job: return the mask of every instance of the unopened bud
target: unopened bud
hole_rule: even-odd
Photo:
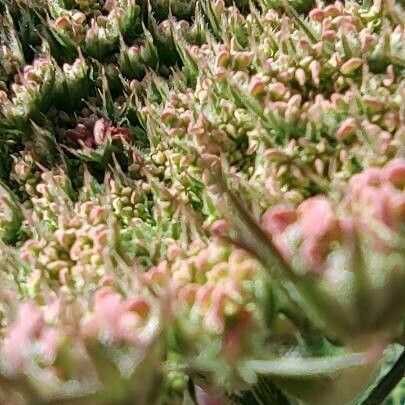
[[[357,126],[356,122],[354,118],[348,118],[342,122],[337,132],[337,138],[342,141],[346,139],[351,135],[353,135],[356,131],[357,130]]]
[[[344,63],[340,68],[340,72],[344,75],[349,75],[356,71],[363,63],[363,61],[361,58],[353,57]]]

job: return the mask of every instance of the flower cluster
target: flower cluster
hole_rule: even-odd
[[[215,401],[289,403],[289,395],[311,404],[341,405],[351,400],[369,385],[384,348],[404,341],[405,185],[404,139],[405,17],[402,1],[224,0],[4,0],[0,5],[0,404],[54,403],[119,404],[127,403],[168,404]]]

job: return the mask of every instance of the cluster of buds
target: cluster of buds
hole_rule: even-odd
[[[36,185],[40,182],[41,176],[40,169],[37,167],[35,159],[32,153],[28,151],[25,151],[19,155],[13,155],[13,161],[12,169],[10,175],[10,179],[17,184],[16,189],[17,187],[18,192],[23,194],[25,197],[35,195],[35,189]]]
[[[26,300],[18,306],[15,316],[11,316],[6,327],[1,331],[4,336],[0,345],[2,360],[0,369],[2,374],[1,391],[9,394],[9,399],[16,397],[16,404],[30,403],[35,400],[45,400],[56,404],[68,392],[70,402],[84,397],[91,403],[99,403],[110,400],[121,401],[140,399],[146,403],[158,403],[158,398],[165,393],[153,394],[156,384],[161,378],[159,340],[161,318],[159,302],[144,295],[125,298],[111,286],[103,286],[93,294],[94,305],[88,304],[81,300],[74,302],[66,298],[54,298],[42,305]],[[143,384],[136,383],[142,372]],[[5,382],[9,379],[15,382],[8,386]],[[117,372],[106,369],[106,365],[114,368]],[[75,381],[81,383],[71,385]]]
[[[140,8],[134,0],[114,0],[110,1],[106,1],[102,10],[94,9],[87,13],[77,10],[66,10],[57,12],[58,17],[51,23],[51,29],[67,49],[76,48],[82,48],[86,54],[99,60],[103,60],[115,51],[119,43],[119,38],[121,34],[125,39],[131,39],[136,35],[140,27]]]
[[[142,219],[147,220],[147,212],[143,202],[144,198],[147,198],[146,193],[149,190],[143,190],[141,185],[133,183],[132,185],[127,185],[117,179],[110,179],[108,183],[109,192],[108,195],[108,199],[111,203],[113,213],[121,223],[127,226],[130,224],[133,219]]]
[[[284,192],[290,193],[292,201],[297,202],[314,193],[327,191],[330,183],[337,184],[346,181],[361,168],[384,164],[396,154],[401,145],[403,134],[401,115],[403,92],[399,70],[401,64],[398,58],[387,58],[383,69],[375,70],[370,53],[373,47],[360,46],[365,37],[383,38],[377,24],[372,30],[369,23],[378,19],[377,14],[365,16],[362,8],[352,4],[345,6],[338,2],[310,12],[310,21],[299,21],[293,12],[291,19],[272,10],[255,19],[245,18],[238,12],[231,12],[221,17],[222,24],[231,27],[233,41],[225,40],[224,44],[196,47],[185,46],[182,53],[185,65],[198,66],[200,70],[194,95],[189,96],[189,89],[170,96],[162,110],[160,106],[148,106],[147,114],[152,118],[158,110],[164,125],[162,139],[173,138],[174,145],[185,138],[194,146],[199,146],[206,153],[225,156],[232,172],[242,179],[248,179],[253,191],[272,180],[274,191],[269,199],[281,198]],[[387,12],[387,37],[396,43],[401,30]],[[250,41],[234,40],[246,29],[250,34]],[[301,46],[291,47],[291,38]],[[251,50],[252,41],[257,45]],[[231,23],[236,18],[238,24]]]
[[[118,247],[112,225],[108,223],[109,209],[91,201],[83,203],[76,203],[71,213],[66,205],[55,203],[58,212],[57,219],[57,229],[52,233],[44,231],[40,233],[39,237],[27,240],[19,250],[21,260],[29,266],[31,271],[26,281],[27,287],[31,293],[35,294],[43,281],[59,285],[73,286],[80,287],[98,280],[107,273],[114,260],[110,256],[111,252]]]
[[[90,67],[84,59],[78,58],[71,64],[64,64],[61,69],[57,69],[56,74],[56,80],[54,94],[55,106],[62,110],[73,110],[77,109],[77,105],[81,102],[83,98],[88,96],[90,91],[89,74],[90,76]]]
[[[20,126],[39,111],[44,110],[50,101],[50,96],[54,86],[55,76],[54,66],[51,60],[44,58],[36,58],[32,65],[25,65],[22,73],[19,78],[19,83],[16,82],[11,85],[12,94],[10,99],[5,91],[0,91],[0,101],[2,105],[2,113],[7,123]]]
[[[32,178],[32,181],[29,183],[31,187],[25,191],[29,194],[30,209],[30,220],[37,224],[42,222],[42,225],[47,224],[54,229],[57,227],[58,216],[62,214],[63,207],[71,205],[71,198],[73,194],[72,186],[69,178],[63,170],[59,167],[55,167],[50,171],[36,172],[37,176]]]
[[[150,286],[160,293],[171,291],[173,311],[177,314],[180,335],[185,348],[192,353],[201,350],[203,346],[218,339],[219,351],[215,353],[231,364],[235,364],[246,356],[249,350],[256,350],[249,345],[252,340],[258,342],[263,335],[265,305],[268,304],[266,290],[268,286],[264,278],[260,263],[247,252],[237,248],[219,238],[215,238],[207,244],[199,240],[194,241],[186,250],[175,244],[170,246],[167,253],[167,259],[145,273],[144,278]],[[220,375],[224,370],[213,370]]]
[[[158,307],[150,302],[142,295],[124,300],[119,292],[111,286],[104,286],[95,293],[94,298],[94,308],[82,321],[83,332],[86,338],[105,340],[117,343],[123,343],[140,347],[148,345],[159,327],[159,318]],[[148,323],[150,327],[147,328]]]
[[[314,275],[322,290],[335,298],[342,311],[339,316],[335,313],[334,323],[344,325],[344,339],[352,339],[365,338],[368,343],[374,339],[385,341],[398,333],[398,320],[402,317],[403,309],[400,297],[404,287],[405,276],[403,272],[405,258],[401,247],[404,239],[405,203],[404,183],[405,175],[405,159],[396,159],[380,169],[369,169],[351,178],[346,196],[336,208],[327,197],[318,196],[307,199],[296,208],[289,206],[277,206],[268,210],[263,217],[263,228],[283,257],[299,276]]]
[[[119,63],[120,70],[124,76],[131,79],[141,80],[144,76],[147,68],[155,69],[158,62],[158,54],[152,39],[150,33],[146,33],[146,37],[144,43],[139,46],[137,45],[133,45],[129,47],[123,46],[120,48]]]

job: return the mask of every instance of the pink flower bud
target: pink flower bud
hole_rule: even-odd
[[[385,179],[394,185],[394,186],[402,191],[405,186],[405,159],[399,158],[394,160],[387,164],[383,170],[383,175]]]
[[[248,89],[248,92],[253,96],[257,96],[263,94],[263,93],[265,89],[265,82],[260,78],[256,76],[253,76],[250,81]]]
[[[215,265],[214,266],[207,274],[207,279],[210,281],[216,282],[217,281],[228,276],[229,270],[229,268],[228,263],[222,262]]]
[[[356,193],[360,193],[365,187],[371,186],[378,187],[381,183],[382,180],[381,173],[378,169],[371,168],[353,176],[352,177],[349,182],[349,185],[352,191]]]
[[[90,210],[89,214],[89,218],[92,223],[97,224],[103,221],[106,213],[106,208],[104,207],[99,206],[95,206]]]
[[[170,106],[166,106],[168,107],[165,107],[161,114],[161,120],[165,123],[169,123],[175,119],[176,117],[176,113],[174,108]]]
[[[295,72],[295,77],[300,86],[304,86],[306,82],[306,76],[305,71],[301,68],[297,68]]]
[[[342,122],[338,130],[337,131],[337,138],[342,141],[347,139],[350,136],[354,134],[357,130],[357,126],[356,122],[354,118],[348,118]]]
[[[210,231],[211,233],[219,236],[224,235],[229,231],[229,225],[226,220],[222,219],[218,219],[220,220],[216,220],[210,227]]]
[[[309,67],[311,74],[312,79],[315,85],[318,86],[320,82],[321,65],[320,65],[319,61],[315,60],[314,60],[310,63]]]
[[[209,306],[211,301],[211,297],[213,290],[214,287],[211,285],[206,284],[206,285],[201,286],[197,292],[195,299],[196,303],[196,305],[201,309],[199,310],[204,310],[208,309]]]
[[[125,311],[136,312],[140,317],[145,318],[149,315],[151,308],[149,303],[143,298],[141,297],[137,297],[139,298],[132,298],[125,301],[123,308]]]
[[[70,28],[71,27],[71,23],[69,18],[66,16],[60,16],[62,17],[58,17],[54,24],[55,28],[62,30],[66,30]]]
[[[263,216],[262,220],[263,228],[269,236],[270,236],[282,233],[286,228],[297,220],[297,213],[295,209],[291,206],[287,206],[281,205],[269,209]]]
[[[104,119],[102,118],[97,120],[94,126],[93,131],[93,135],[96,145],[101,145],[110,132],[110,124]]]
[[[299,220],[304,238],[317,239],[322,239],[332,232],[336,231],[337,227],[337,221],[335,217],[333,209],[330,202],[326,197],[320,196],[317,197],[313,197],[306,200],[298,207]]]
[[[330,41],[331,42],[336,40],[336,35],[337,37],[336,31],[332,30],[325,30],[322,34],[322,39],[326,41]]]
[[[356,71],[363,63],[363,61],[362,59],[357,57],[353,57],[345,62],[340,68],[340,72],[344,75],[349,75]]]
[[[218,53],[216,61],[217,66],[223,67],[224,68],[228,65],[230,58],[230,54],[228,50],[227,49],[223,49]]]
[[[368,30],[362,30],[359,35],[360,37],[361,49],[363,53],[367,52],[372,49],[372,48],[375,44],[375,38],[372,36]]]
[[[286,91],[286,88],[284,84],[280,82],[274,82],[276,83],[271,83],[268,85],[268,89],[273,98],[277,100],[283,98],[284,95]]]
[[[119,317],[123,310],[123,307],[121,297],[113,288],[109,287],[103,287],[96,292],[94,300],[94,306],[97,317],[105,322],[109,325],[113,325]]]
[[[317,8],[310,10],[309,17],[313,20],[318,22],[322,22],[325,17],[325,12],[321,9]]]
[[[362,99],[365,105],[370,109],[375,112],[382,110],[384,107],[384,102],[380,99],[377,97],[366,95],[362,97]]]
[[[323,10],[326,17],[335,17],[339,15],[341,11],[340,10],[336,5],[328,5],[328,6],[323,9],[325,10]]]
[[[200,287],[198,284],[194,284],[190,283],[181,288],[178,292],[178,299],[180,303],[189,305],[193,305],[194,301],[195,301],[197,292]]]
[[[183,253],[183,249],[178,245],[177,244],[173,244],[168,247],[167,256],[168,260],[173,261]]]

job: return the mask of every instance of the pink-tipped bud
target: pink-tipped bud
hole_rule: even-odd
[[[286,228],[297,220],[297,212],[292,206],[282,205],[271,208],[263,215],[262,222],[263,229],[271,236],[279,234],[283,232]]]
[[[110,124],[104,119],[102,118],[97,120],[94,126],[93,131],[94,140],[97,146],[98,145],[102,145],[104,141],[108,135],[110,131]]]
[[[321,9],[317,8],[310,10],[309,16],[313,21],[322,22],[325,17],[325,12]]]
[[[139,297],[140,298],[132,298],[125,301],[124,306],[124,310],[127,311],[134,312],[136,313],[143,318],[146,318],[149,314],[151,310],[151,307],[149,303],[144,299]]]
[[[62,30],[66,30],[70,28],[71,27],[71,23],[70,19],[66,16],[60,16],[62,17],[58,17],[54,24],[55,28]]]
[[[384,178],[385,178],[397,188],[401,190],[405,187],[405,159],[399,158],[392,161],[384,168],[383,173]]]
[[[301,68],[297,68],[295,72],[295,77],[300,86],[304,86],[306,82],[306,76],[305,71]]]
[[[336,31],[332,30],[325,30],[322,34],[322,39],[330,42],[335,41],[337,36]]]
[[[210,232],[215,235],[221,236],[226,234],[229,230],[229,225],[225,219],[218,219],[220,220],[216,220],[210,227]]]
[[[169,123],[175,119],[176,115],[176,113],[173,107],[165,107],[161,114],[161,120],[165,123]]]
[[[277,83],[270,83],[268,87],[268,89],[273,98],[277,100],[282,99],[286,91],[286,88],[284,84],[280,82],[275,82]]]
[[[312,79],[314,84],[317,86],[319,85],[320,81],[321,66],[319,62],[320,61],[314,60],[310,63],[309,67],[311,74]]]
[[[180,246],[176,244],[173,244],[169,246],[167,252],[167,256],[168,260],[172,261],[181,256],[183,252],[183,250]]]
[[[326,197],[321,196],[317,197],[313,197],[306,200],[298,206],[299,222],[305,239],[321,239],[335,232],[337,228],[337,220],[330,202]]]
[[[363,60],[362,59],[357,57],[353,57],[345,62],[340,68],[340,72],[344,75],[349,75],[353,73],[363,64]]]
[[[198,289],[200,288],[198,284],[193,284],[189,283],[181,288],[178,292],[178,298],[180,303],[186,304],[191,306],[194,303]]]
[[[370,186],[375,187],[379,187],[381,183],[382,179],[380,170],[374,168],[370,168],[362,172],[353,176],[352,177],[349,182],[350,189],[355,193],[360,193],[365,188]]]
[[[325,7],[323,11],[324,11],[325,17],[335,17],[339,15],[340,13],[339,7],[338,7],[335,5],[327,5],[329,6]]]
[[[265,82],[260,78],[256,76],[253,76],[250,81],[248,88],[248,92],[253,96],[257,96],[262,95],[265,89]]]
[[[72,20],[77,24],[78,24],[82,25],[86,20],[86,15],[84,13],[77,11],[75,12],[74,12],[72,16]]]
[[[226,67],[228,64],[230,60],[230,54],[228,50],[227,49],[223,49],[218,53],[216,61],[217,66],[224,67]]]
[[[374,36],[370,34],[371,33],[367,30],[362,30],[359,35],[360,37],[361,49],[364,53],[369,51],[372,50],[372,49],[376,42]]]
[[[377,97],[372,96],[368,95],[364,95],[362,99],[364,103],[367,107],[368,108],[374,112],[377,112],[383,109],[384,108],[384,104],[382,100],[381,100]]]
[[[342,122],[338,130],[337,131],[337,138],[342,141],[346,139],[357,131],[357,126],[356,122],[354,118],[348,118]]]

